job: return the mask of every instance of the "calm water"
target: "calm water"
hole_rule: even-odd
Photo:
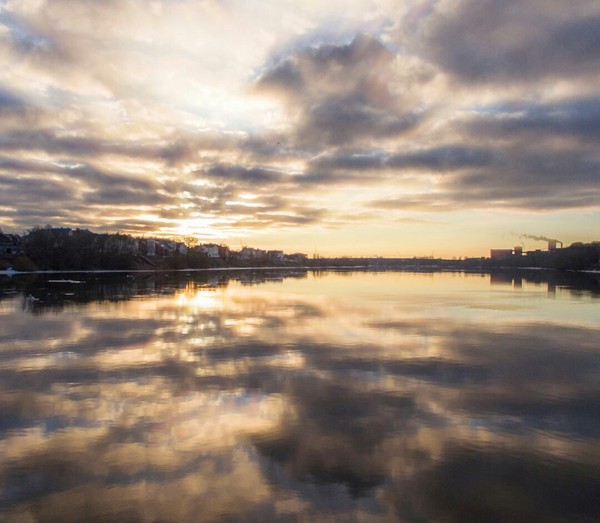
[[[600,286],[594,277],[529,274],[470,275],[457,273],[303,273],[250,272],[101,275],[92,273],[0,278],[0,522],[111,521],[183,522],[210,521],[402,521],[511,522],[598,521],[600,517]]]

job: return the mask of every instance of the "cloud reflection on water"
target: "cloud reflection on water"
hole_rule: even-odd
[[[489,279],[477,276],[390,274],[355,274],[348,278],[332,275],[249,286],[236,281],[209,286],[200,281],[173,282],[123,301],[90,301],[32,315],[21,309],[19,296],[2,301],[0,360],[0,506],[7,521],[78,521],[84,513],[87,520],[173,521],[366,520],[535,521],[594,519],[600,477],[596,450],[600,428],[596,413],[600,398],[597,342],[600,325],[590,320],[598,305],[593,295],[577,297],[560,289],[550,301],[544,288],[525,283],[515,291],[489,285]],[[563,314],[576,305],[578,317]],[[93,284],[81,292],[93,295]]]

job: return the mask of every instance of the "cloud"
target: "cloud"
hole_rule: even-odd
[[[4,116],[13,113],[21,113],[26,106],[26,104],[17,96],[11,92],[5,89],[0,88],[0,114]]]
[[[232,148],[241,139],[214,132],[197,133],[184,136],[167,136],[154,140],[122,140],[93,135],[94,130],[88,130],[84,135],[66,134],[62,128],[42,128],[34,130],[12,130],[4,133],[0,142],[0,151],[12,152],[43,151],[50,154],[69,155],[73,158],[99,158],[113,155],[133,159],[144,159],[176,165],[196,160],[201,152],[216,151]]]
[[[510,102],[483,108],[481,113],[466,121],[461,125],[474,137],[484,138],[499,140],[521,140],[525,138],[537,140],[555,138],[566,140],[577,140],[576,146],[580,146],[588,142],[596,142],[600,137],[600,98],[577,98],[544,104],[538,103]]]
[[[257,183],[261,184],[277,182],[282,180],[285,174],[279,171],[258,167],[248,167],[234,164],[222,165],[212,165],[207,167],[200,173],[207,178],[227,181],[229,182],[234,181],[249,184],[251,185]]]
[[[493,169],[461,175],[446,184],[444,188],[458,196],[463,190],[465,199],[478,199],[482,202],[496,201],[534,209],[564,208],[586,206],[594,206],[594,200],[598,195],[597,181],[600,170],[600,163],[594,159],[582,157],[575,152],[556,152],[552,150],[537,150],[530,152],[513,151],[509,161]]]
[[[258,81],[256,86],[259,91],[270,91],[290,97],[300,96],[305,91],[306,87],[303,76],[298,67],[290,58],[282,63],[274,67],[262,75]]]
[[[587,1],[562,2],[416,1],[401,4],[386,0],[272,5],[207,2],[91,2],[50,1],[44,3],[8,1],[0,7],[0,57],[7,65],[0,78],[0,174],[17,180],[0,195],[3,212],[2,227],[32,227],[37,219],[91,223],[100,228],[116,222],[129,233],[168,223],[170,235],[174,229],[221,228],[225,239],[277,226],[307,228],[359,224],[358,216],[374,226],[415,220],[424,226],[426,217],[402,216],[399,210],[467,213],[475,209],[583,211],[596,208],[598,158],[594,146],[600,133],[596,78],[599,10]],[[53,209],[39,209],[47,193],[53,195]],[[254,17],[262,16],[258,32]],[[124,227],[128,215],[135,225]]]
[[[411,150],[399,152],[375,151],[368,153],[352,151],[320,156],[311,161],[311,167],[326,170],[357,171],[374,171],[391,170],[399,172],[403,170],[421,170],[433,172],[439,172],[452,171],[489,166],[502,160],[499,152],[494,149],[481,147],[449,144],[436,147]]]
[[[90,215],[90,206],[103,208],[122,209],[121,213],[130,212],[137,207],[157,206],[159,210],[180,202],[177,195],[167,193],[160,183],[150,178],[123,172],[112,172],[97,168],[90,164],[62,162],[63,163],[0,158],[0,189],[4,200],[13,210],[11,214],[14,226],[23,229],[36,225],[50,223],[89,226],[95,229],[102,229],[110,214],[105,212],[101,221]],[[132,218],[131,229],[135,230],[135,220]]]
[[[324,45],[299,51],[265,70],[254,85],[258,92],[271,93],[282,96],[294,121],[293,137],[295,141],[307,147],[349,145],[355,142],[391,138],[407,132],[417,127],[423,117],[422,111],[407,99],[391,89],[391,79],[394,75],[394,54],[372,35],[359,34],[350,43],[343,45]]]
[[[410,168],[428,170],[436,172],[440,172],[491,166],[498,158],[498,153],[493,150],[484,148],[460,146],[442,146],[430,149],[397,154],[390,156],[385,163],[386,167],[399,169]]]
[[[376,169],[381,168],[389,155],[381,151],[375,151],[373,152],[345,152],[334,154],[328,154],[319,156],[313,159],[310,164],[312,169],[335,170],[340,170],[358,171]]]
[[[319,105],[307,112],[298,130],[297,138],[301,143],[314,144],[326,144],[334,146],[346,145],[363,140],[374,140],[380,138],[388,138],[396,136],[415,127],[420,122],[420,116],[416,113],[410,113],[405,115],[391,114],[385,109],[365,100],[359,95],[342,99],[335,97],[323,100]]]
[[[593,73],[600,64],[600,12],[591,3],[581,0],[565,4],[559,0],[529,2],[525,3],[514,0],[493,1],[465,0],[438,9],[428,22],[422,49],[424,54],[445,70],[464,82],[539,82],[549,79],[593,78]]]
[[[514,138],[514,143],[500,143],[495,147],[451,144],[400,152],[378,151],[368,154],[351,151],[316,157],[310,166],[316,172],[331,173],[315,177],[314,181],[327,180],[329,175],[333,183],[385,183],[391,180],[417,181],[422,176],[427,189],[415,193],[415,187],[404,189],[402,197],[390,197],[371,201],[370,206],[381,209],[398,210],[445,211],[464,208],[483,208],[490,205],[499,208],[528,208],[536,210],[594,207],[598,194],[597,182],[600,165],[593,152],[585,148],[556,150],[552,145],[545,146],[541,143],[525,144]],[[477,122],[483,126],[485,121],[494,129],[494,116],[487,120],[482,117]],[[473,137],[485,142],[486,133],[473,131]],[[528,119],[522,118],[522,127],[528,128]]]

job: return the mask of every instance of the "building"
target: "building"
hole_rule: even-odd
[[[109,235],[106,239],[105,247],[111,250],[112,252],[122,254],[132,254],[136,252],[138,247],[135,239],[129,236],[117,234],[118,235]],[[78,229],[75,233],[79,236],[82,235]],[[84,231],[88,233],[90,231]]]
[[[232,257],[232,253],[230,249],[227,245],[220,244],[222,245],[219,245],[219,251],[220,257],[224,259],[228,259]]]
[[[207,257],[212,258],[220,258],[219,246],[215,244],[205,244],[199,246],[199,251],[207,256]]]
[[[21,238],[17,235],[13,234],[4,234],[0,231],[0,255],[18,255],[23,253],[21,242]]]
[[[283,251],[281,250],[268,250],[267,253],[268,257],[278,262],[282,262],[285,260],[285,256]]]
[[[308,259],[308,255],[304,253],[294,253],[286,256],[286,259],[292,262],[297,263],[303,263],[301,264],[307,263]]]
[[[248,247],[243,247],[239,253],[240,258],[245,259],[255,259],[260,258],[266,256],[266,252],[262,250]]]
[[[549,239],[548,242],[548,250],[549,252],[553,252],[557,250],[557,244],[561,244],[560,245],[561,250],[563,248],[563,244],[561,241],[553,239]]]
[[[513,253],[513,249],[491,249],[490,254],[490,258],[494,260],[506,259],[512,257]]]
[[[146,255],[150,257],[152,257],[156,256],[156,248],[157,244],[156,240],[152,239],[148,239],[146,243],[147,247]]]

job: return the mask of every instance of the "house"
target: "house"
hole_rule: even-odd
[[[220,257],[219,246],[215,244],[204,244],[199,246],[199,251],[205,255],[210,258],[218,258]]]
[[[162,240],[160,243],[161,248],[161,252],[165,255],[171,255],[178,254],[182,255],[187,254],[188,250],[187,246],[183,243],[170,240]]]
[[[308,255],[303,253],[294,253],[286,256],[286,259],[292,262],[301,264],[306,263],[308,259]]]
[[[156,240],[152,239],[148,239],[146,242],[147,249],[146,254],[147,256],[152,257],[156,256],[156,250],[157,244]]]
[[[269,258],[278,262],[282,262],[285,260],[285,256],[283,251],[281,250],[269,250],[268,252],[267,250],[267,255]]]
[[[129,236],[125,235],[118,234],[116,235],[110,235],[107,237],[105,247],[111,250],[112,252],[122,254],[128,254],[135,253],[137,249],[137,243],[135,239]]]
[[[4,234],[0,231],[0,255],[18,255],[23,253],[23,249],[21,244],[21,240],[20,236],[13,234]]]
[[[266,256],[266,251],[258,249],[247,247],[243,247],[239,253],[240,258],[245,259],[255,259],[260,258]]]

